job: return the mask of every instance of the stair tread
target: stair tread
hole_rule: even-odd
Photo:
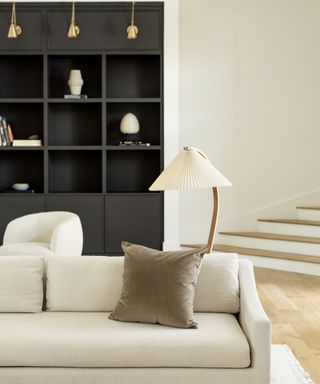
[[[297,219],[258,219],[259,222],[279,223],[289,224],[304,225],[316,226],[320,226],[320,221],[311,220]]]
[[[316,244],[320,244],[320,238],[318,237],[299,236],[289,235],[278,234],[274,233],[254,232],[219,232],[221,235],[236,236],[242,237],[255,238],[271,240],[277,240],[295,242],[309,243]]]
[[[270,258],[288,260],[302,262],[306,262],[316,264],[320,264],[320,257],[302,254],[274,251],[259,249],[242,247],[219,244],[215,244],[213,248],[214,251],[243,254],[244,255],[265,257]],[[181,246],[191,248],[200,248],[204,246],[204,244],[181,244]]]
[[[298,206],[295,208],[299,209],[312,210],[320,210],[320,206]]]
[[[306,262],[320,264],[320,257],[302,254],[274,251],[259,249],[242,247],[223,245],[215,245],[213,249],[218,251],[233,252],[248,255],[265,257],[279,259],[283,259],[295,261]]]

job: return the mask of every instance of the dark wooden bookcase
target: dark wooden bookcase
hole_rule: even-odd
[[[66,210],[77,213],[82,221],[84,232],[84,254],[121,254],[120,240],[135,242],[160,249],[163,241],[163,193],[149,192],[148,188],[163,168],[163,3],[136,3],[136,22],[140,31],[138,40],[126,40],[126,28],[130,21],[131,3],[89,3],[77,3],[76,17],[81,33],[77,39],[68,39],[66,35],[70,19],[71,3],[17,3],[18,20],[23,29],[22,35],[17,39],[6,38],[11,14],[10,4],[0,5],[0,115],[6,117],[12,126],[16,139],[25,139],[34,134],[41,136],[43,147],[0,147],[0,240],[9,221],[24,214],[43,211]],[[124,147],[118,145],[123,138],[119,128],[121,119],[128,111],[134,113],[139,118],[140,130],[135,139],[152,144],[149,146]],[[88,99],[66,100],[63,95],[70,93],[67,84],[70,69],[80,69],[85,83],[81,92],[88,95]],[[36,191],[32,194],[11,194],[2,192],[17,182],[28,182]]]

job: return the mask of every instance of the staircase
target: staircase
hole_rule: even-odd
[[[299,206],[297,209],[297,219],[259,219],[258,222],[259,227],[257,232],[220,232],[220,244],[215,245],[214,250],[225,252],[235,252],[251,259],[255,265],[259,266],[310,274],[320,275],[320,206]]]

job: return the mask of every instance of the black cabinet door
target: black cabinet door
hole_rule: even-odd
[[[19,217],[32,213],[43,212],[45,208],[45,198],[38,196],[1,196],[0,203],[0,243],[2,244],[4,232],[9,222]]]
[[[106,254],[117,254],[122,253],[121,246],[121,241],[126,241],[139,244],[158,249],[162,249],[163,228],[162,207],[162,197],[160,193],[151,194],[150,192],[145,194],[110,194],[106,196]]]
[[[77,214],[80,218],[82,224],[84,236],[84,243],[83,254],[104,254],[104,196],[98,196],[89,195],[83,196],[69,196],[65,195],[63,196],[48,196],[47,201],[47,211],[68,211]]]

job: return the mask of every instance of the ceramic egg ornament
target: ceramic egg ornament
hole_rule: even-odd
[[[137,118],[134,114],[130,113],[128,113],[122,117],[120,124],[120,130],[122,134],[128,135],[135,134],[139,132],[140,128],[139,122]]]

